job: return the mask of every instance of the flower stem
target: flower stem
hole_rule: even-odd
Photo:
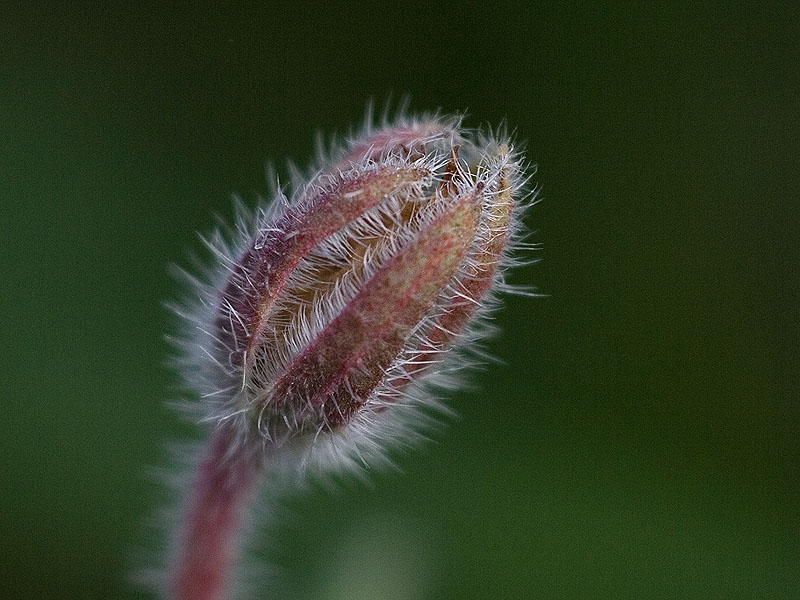
[[[261,462],[249,446],[233,445],[234,435],[228,427],[220,427],[212,432],[206,456],[199,462],[184,515],[183,530],[180,535],[177,559],[170,576],[168,597],[172,600],[224,600],[227,596],[227,585],[232,564],[237,552],[237,540],[243,514],[260,470]]]

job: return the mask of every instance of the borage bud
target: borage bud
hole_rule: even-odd
[[[266,465],[286,464],[288,455],[301,464],[333,465],[349,463],[383,450],[385,440],[409,432],[409,408],[418,410],[433,402],[422,387],[461,342],[476,337],[475,319],[486,311],[491,290],[499,285],[520,212],[521,162],[506,141],[464,133],[457,120],[429,119],[370,132],[339,150],[307,184],[298,187],[292,199],[239,222],[235,239],[225,244],[223,234],[208,242],[221,263],[211,284],[200,287],[202,301],[189,317],[201,333],[184,362],[187,383],[209,402],[206,420],[216,423],[208,455],[199,463],[171,582],[171,596],[183,599],[222,598],[239,516],[256,474]]]

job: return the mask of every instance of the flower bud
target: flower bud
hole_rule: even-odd
[[[458,121],[433,119],[398,125],[370,133],[339,150],[308,183],[297,188],[291,201],[256,216],[252,225],[241,223],[233,244],[223,245],[221,236],[210,244],[225,266],[221,284],[208,289],[205,314],[195,318],[204,334],[201,360],[214,374],[204,380],[204,395],[211,403],[208,420],[233,423],[243,440],[256,436],[279,445],[297,436],[336,433],[354,422],[367,428],[372,420],[402,399],[425,405],[420,387],[474,330],[474,321],[486,312],[491,290],[499,283],[518,220],[521,162],[505,142],[463,132]]]
[[[175,309],[191,327],[176,343],[182,351],[178,360],[188,387],[204,399],[204,419],[215,424],[204,454],[198,458],[174,540],[169,577],[164,589],[174,600],[219,600],[225,598],[242,517],[261,474],[288,467],[304,474],[310,457],[320,467],[340,467],[383,454],[385,441],[414,435],[414,418],[438,406],[430,393],[431,384],[444,385],[464,367],[464,352],[490,330],[484,319],[493,305],[493,290],[506,288],[502,271],[511,264],[510,250],[522,246],[518,236],[523,168],[507,141],[462,130],[457,119],[422,119],[371,131],[332,152],[309,182],[296,185],[290,201],[281,192],[271,206],[249,214],[242,208],[234,231],[221,230],[205,242],[215,257],[206,281],[184,273],[193,288],[193,303]]]

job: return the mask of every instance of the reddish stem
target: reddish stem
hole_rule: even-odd
[[[199,463],[184,516],[183,530],[177,560],[171,575],[169,597],[173,600],[222,600],[227,597],[226,589],[229,575],[237,548],[237,541],[242,515],[254,486],[260,463],[248,447],[232,446],[232,433],[227,427],[221,427],[213,431],[205,458]]]

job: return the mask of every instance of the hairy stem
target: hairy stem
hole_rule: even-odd
[[[249,447],[233,444],[234,434],[228,427],[220,427],[212,433],[206,455],[198,464],[184,517],[177,558],[170,577],[169,600],[224,600],[227,596],[227,585],[231,568],[237,551],[237,541],[242,517],[260,470],[261,462]]]

